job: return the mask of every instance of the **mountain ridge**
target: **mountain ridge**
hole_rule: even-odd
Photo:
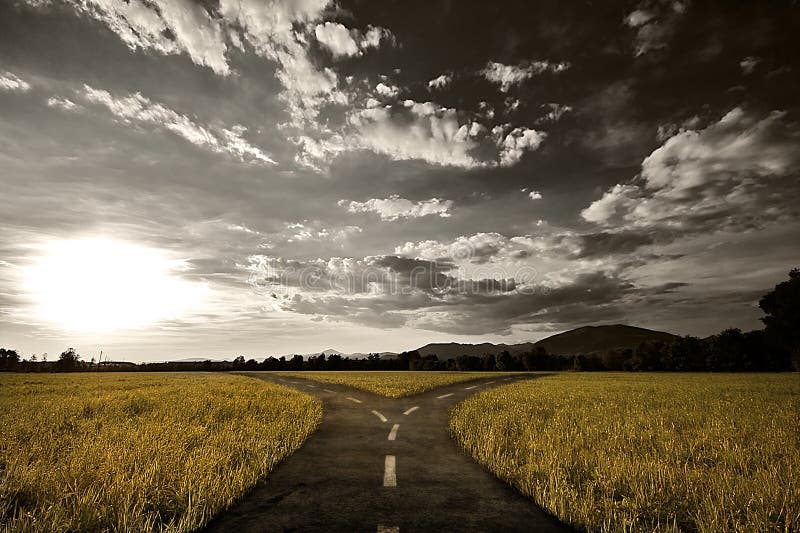
[[[528,342],[513,344],[504,344],[482,343],[478,344],[446,343],[431,343],[417,349],[421,356],[436,355],[441,360],[451,359],[463,355],[477,356],[496,355],[507,349],[512,355],[533,350],[538,347],[544,348],[548,353],[560,355],[573,355],[607,351],[615,349],[635,348],[642,342],[652,340],[671,341],[679,336],[670,333],[621,324],[610,325],[584,326],[550,336],[535,342]]]

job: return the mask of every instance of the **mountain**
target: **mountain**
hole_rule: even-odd
[[[607,325],[605,326],[586,326],[548,337],[535,343],[535,346],[544,348],[550,353],[556,354],[571,355],[582,353],[603,352],[615,349],[634,348],[644,341],[659,341],[670,342],[678,337],[670,333],[625,325]]]
[[[319,356],[321,353],[328,357],[332,355],[337,355],[343,358],[358,359],[365,359],[371,354],[358,352],[350,353],[345,353],[334,349],[330,348],[319,352],[300,354],[306,359]],[[378,356],[390,358],[397,355],[395,352],[378,352]],[[292,358],[295,354],[285,354],[284,356],[288,360]]]
[[[613,349],[634,348],[644,341],[653,340],[670,341],[678,337],[669,333],[624,325],[605,325],[601,326],[586,326],[551,336],[533,343],[507,344],[484,343],[480,344],[434,343],[423,346],[417,350],[423,356],[434,354],[441,360],[453,359],[460,355],[481,356],[490,354],[496,355],[507,349],[512,354],[528,352],[537,347],[542,347],[552,354],[565,355],[584,354],[594,352],[605,352]]]

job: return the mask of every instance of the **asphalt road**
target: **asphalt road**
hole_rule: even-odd
[[[241,500],[208,524],[208,532],[426,532],[531,532],[572,531],[469,458],[448,434],[448,407],[485,388],[510,383],[502,377],[485,379],[443,387],[418,395],[399,399],[390,399],[348,387],[323,384],[307,380],[255,373],[250,376],[294,387],[321,399],[325,407],[321,425],[296,452],[279,465]]]

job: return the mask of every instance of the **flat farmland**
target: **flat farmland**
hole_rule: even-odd
[[[563,521],[587,531],[800,531],[800,380],[796,374],[569,374],[545,377],[487,390],[455,406],[450,412],[450,432],[471,456]]]
[[[210,517],[227,507],[290,454],[314,431],[322,417],[321,401],[286,387],[235,375],[153,373],[95,374],[0,374],[0,527],[6,531],[193,531],[207,522]]]

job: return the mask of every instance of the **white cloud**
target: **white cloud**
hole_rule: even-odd
[[[680,18],[685,12],[687,8],[686,3],[676,0],[672,2],[653,5],[647,8],[647,2],[642,2],[639,7],[625,17],[624,23],[628,26],[637,30],[634,46],[635,56],[641,56],[655,50],[665,48],[673,34],[675,26]]]
[[[131,0],[124,2],[113,0],[69,0],[76,9],[106,24],[131,49],[151,49],[163,54],[187,53],[195,64],[209,67],[218,74],[227,75],[230,71],[226,56],[227,48],[224,30],[219,20],[211,17],[201,5],[189,0],[154,0],[146,2],[139,0]]]
[[[556,103],[546,103],[541,106],[542,108],[547,110],[547,113],[538,119],[537,122],[554,122],[559,120],[564,115],[572,111],[572,107]]]
[[[361,52],[358,45],[351,35],[349,30],[340,23],[326,22],[315,27],[315,35],[318,41],[331,51],[334,57],[347,57],[357,55]]]
[[[0,73],[0,90],[12,92],[26,92],[30,90],[31,86],[29,83],[10,72],[6,71]]]
[[[487,262],[516,263],[527,260],[532,256],[538,256],[545,251],[553,249],[548,238],[525,236],[514,237],[510,238],[498,233],[479,233],[469,236],[461,236],[449,242],[430,240],[415,242],[407,242],[400,246],[395,247],[394,253],[401,256],[432,261],[446,259],[460,265],[470,263],[482,264]]]
[[[628,15],[625,19],[625,23],[629,26],[635,28],[643,25],[652,20],[655,16],[652,12],[642,9],[636,9]]]
[[[746,76],[752,73],[761,61],[761,58],[749,56],[742,59],[739,64],[742,71]]]
[[[611,189],[604,193],[600,199],[595,201],[588,207],[581,211],[582,218],[587,221],[597,223],[605,223],[609,221],[620,211],[634,207],[635,199],[637,195],[638,187],[634,185],[615,184]]]
[[[377,48],[385,41],[391,44],[395,44],[396,40],[391,31],[385,28],[372,26],[368,26],[367,31],[362,34],[356,33],[359,43],[359,47],[363,50],[370,48]]]
[[[363,54],[364,50],[371,48],[378,48],[384,40],[394,43],[395,39],[391,32],[385,28],[369,26],[366,32],[362,33],[356,29],[349,29],[340,23],[330,22],[325,22],[316,25],[314,32],[318,41],[331,51],[334,57],[349,57]]]
[[[607,226],[620,226],[626,228],[658,228],[668,231],[692,231],[751,227],[789,215],[793,201],[798,192],[796,174],[800,169],[800,154],[796,148],[800,140],[800,130],[783,120],[786,113],[776,112],[761,117],[736,107],[715,123],[702,130],[683,130],[669,138],[643,161],[639,178],[629,183],[616,185],[580,213],[585,220]],[[770,180],[771,185],[768,191],[764,180]]]
[[[519,99],[511,97],[507,97],[504,101],[505,111],[507,113],[511,113],[519,109],[521,105],[521,101]]]
[[[566,62],[552,63],[548,61],[533,61],[519,64],[521,65],[508,65],[497,62],[489,62],[481,73],[488,81],[500,85],[501,92],[508,92],[512,86],[520,84],[535,75],[547,72],[557,73],[568,69],[570,65]]]
[[[495,114],[494,108],[491,105],[484,101],[480,101],[478,105],[479,113],[487,120],[491,120],[494,118]]]
[[[59,109],[66,111],[74,111],[82,107],[77,104],[70,99],[56,96],[48,98],[46,103],[48,107]]]
[[[214,152],[232,155],[243,161],[248,161],[275,164],[274,160],[244,139],[241,135],[247,130],[242,126],[236,125],[231,128],[212,128],[198,124],[189,118],[161,104],[152,101],[138,93],[123,97],[116,97],[107,91],[93,88],[85,84],[83,94],[88,102],[105,106],[117,117],[128,123],[148,124],[168,130],[194,145],[208,149]]]
[[[449,74],[443,74],[431,80],[427,84],[429,89],[442,89],[448,86],[452,81],[453,77]]]
[[[382,221],[393,221],[403,218],[417,218],[435,214],[441,217],[449,217],[453,202],[449,200],[444,200],[437,198],[415,202],[395,195],[385,199],[370,199],[364,202],[342,200],[338,203],[352,213],[365,213],[372,212],[378,214]]]
[[[460,123],[456,110],[437,106],[431,102],[419,103],[406,99],[403,108],[398,110],[387,107],[376,107],[362,110],[351,114],[349,118],[350,124],[357,130],[349,140],[349,148],[362,148],[386,155],[395,160],[422,159],[432,164],[470,168],[484,165],[469,153],[479,144],[471,135],[479,130],[471,127],[471,123]]]
[[[400,90],[397,86],[384,84],[385,83],[379,82],[375,88],[376,92],[381,96],[385,98],[396,98],[399,94]]]
[[[303,149],[302,155],[297,158],[298,162],[316,170],[322,169],[331,158],[343,152],[362,149],[385,155],[394,160],[422,160],[434,165],[470,168],[498,166],[511,166],[517,163],[525,152],[536,150],[547,135],[543,132],[509,124],[495,126],[490,133],[486,127],[468,114],[430,102],[403,101],[401,105],[383,105],[373,98],[366,101],[367,107],[347,114],[348,128],[340,134],[331,135],[321,140],[305,136],[295,140]],[[387,86],[378,90],[385,95],[394,95],[395,87]],[[494,158],[489,154],[496,150]]]
[[[353,225],[332,228],[322,226],[320,221],[310,221],[306,220],[300,223],[287,223],[284,231],[281,235],[286,243],[313,241],[340,241],[346,239],[352,235],[363,232],[361,227]]]
[[[186,53],[195,64],[209,67],[217,74],[228,75],[231,71],[227,56],[228,46],[243,49],[245,41],[252,45],[256,53],[278,63],[277,76],[285,88],[280,96],[286,103],[291,125],[299,128],[316,126],[316,119],[322,106],[329,103],[347,103],[347,96],[338,89],[338,77],[332,70],[317,68],[309,58],[309,36],[332,0],[220,0],[217,8],[208,10],[200,3],[190,0],[65,0],[77,10],[104,23],[131,49],[152,50],[165,55]],[[387,37],[388,32],[378,28],[370,28],[364,36],[358,35],[359,41],[368,46]],[[35,6],[43,3],[35,0],[25,0]]]
[[[338,23],[322,21],[333,0],[219,0],[219,5],[212,9],[192,0],[64,0],[79,12],[101,21],[132,49],[150,50],[162,54],[186,54],[195,64],[210,67],[216,74],[227,75],[232,71],[227,56],[229,47],[243,50],[249,44],[257,54],[277,63],[276,76],[284,88],[279,95],[289,119],[279,125],[299,148],[310,147],[323,152],[336,151],[341,135],[330,130],[328,124],[318,119],[323,108],[330,106],[349,106],[359,93],[343,89],[336,70],[317,65],[310,55],[314,37],[337,57],[359,55],[368,49],[396,43],[394,35],[386,28],[368,25],[365,30],[349,29]],[[314,164],[309,154],[299,152],[295,158],[299,161]],[[256,155],[236,141],[238,153]],[[50,0],[23,0],[36,7]]]
[[[322,139],[318,139],[305,135],[300,135],[292,139],[294,143],[298,146],[298,151],[295,157],[295,161],[302,166],[309,168],[317,172],[324,172],[326,164],[338,155],[351,149],[345,138],[338,134],[334,134]]]
[[[258,161],[264,163],[276,164],[276,161],[271,158],[260,149],[249,143],[249,142],[241,136],[247,131],[246,127],[237,124],[229,128],[220,128],[220,133],[223,141],[221,146],[224,151],[230,154],[235,155],[242,161]]]
[[[498,145],[500,148],[500,166],[512,166],[518,162],[526,151],[532,151],[537,149],[546,137],[546,133],[531,129],[519,127],[512,129],[505,137],[498,137]],[[498,132],[503,130],[494,130]]]

